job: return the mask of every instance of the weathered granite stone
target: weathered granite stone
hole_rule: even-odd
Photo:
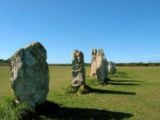
[[[80,86],[85,84],[85,74],[84,61],[84,57],[82,52],[77,50],[76,49],[73,53],[72,68],[72,87],[80,87]]]
[[[17,102],[24,102],[33,107],[44,102],[45,102],[49,89],[49,74],[48,65],[46,61],[47,57],[47,54],[45,49],[40,43],[36,42],[37,43],[33,43],[27,47],[23,48],[18,51],[10,58],[11,64],[11,76],[10,81],[11,79],[11,85]]]
[[[92,52],[92,56],[91,69],[90,76],[95,79],[99,80],[101,82],[105,82],[105,80],[107,77],[107,70],[108,72],[107,67],[107,65],[108,63],[105,57],[103,49],[98,49],[100,50],[93,49]]]
[[[105,78],[109,77],[108,76],[108,62],[106,58],[104,58],[104,64],[105,74]]]
[[[102,49],[99,49],[97,53],[96,62],[97,60],[97,79],[103,82],[105,81],[105,75],[106,77],[105,73],[106,75],[105,70],[105,66],[104,62],[105,64],[104,59],[104,53]]]
[[[110,74],[114,74],[116,71],[116,67],[114,63],[113,62],[109,62],[108,65],[108,73]]]
[[[92,51],[92,57],[91,64],[91,68],[90,77],[95,78],[96,80],[97,76],[97,60],[96,62],[97,51],[98,50],[94,49]]]

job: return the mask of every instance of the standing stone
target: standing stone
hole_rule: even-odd
[[[72,87],[79,87],[83,85],[85,85],[85,74],[84,61],[84,57],[82,52],[77,50],[76,49],[73,53],[72,68]]]
[[[92,50],[92,55],[91,66],[91,70],[90,75],[92,78],[96,78],[97,76],[97,61],[96,63],[97,50],[95,49]]]
[[[107,78],[106,81],[108,79],[109,81],[108,76],[108,62],[106,58],[104,58],[104,64],[105,74],[105,78]]]
[[[108,65],[108,73],[110,74],[114,74],[116,72],[116,68],[114,63],[113,62],[109,62]]]
[[[103,49],[98,49],[100,50],[93,49],[92,51],[92,55],[91,70],[90,75],[92,78],[96,78],[98,80],[103,83],[103,81],[104,83],[107,77],[107,70],[108,72],[107,67],[107,65],[108,63],[105,57]]]
[[[102,49],[99,49],[97,53],[96,62],[97,60],[97,79],[101,81],[101,82],[105,82],[105,77],[106,75],[105,70],[105,66],[104,62],[105,64],[104,59],[104,53]]]
[[[49,74],[48,65],[46,61],[47,57],[47,54],[45,49],[40,43],[36,42],[37,43],[33,43],[27,47],[23,48],[18,51],[10,58],[11,64],[11,76],[10,81],[11,79],[11,84],[14,94],[16,98],[16,102],[24,102],[33,107],[46,101],[46,99],[49,89]]]

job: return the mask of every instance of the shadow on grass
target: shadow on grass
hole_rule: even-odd
[[[137,82],[141,82],[143,81],[133,80],[110,80],[109,79],[108,84],[113,85],[121,85],[132,86],[136,86],[141,85]]]
[[[95,80],[86,80],[86,82],[87,84],[92,86],[103,85],[103,86],[111,84],[109,85],[115,85],[119,86],[117,85],[126,86],[136,86],[141,85],[137,82],[141,82],[143,81],[129,80],[111,80],[108,78],[107,78],[104,83],[100,83],[99,81],[99,83]]]
[[[129,82],[127,83],[134,82],[141,82],[143,81],[133,80],[110,80],[110,82]]]
[[[130,77],[129,76],[126,72],[117,72],[113,75],[109,75],[113,77],[117,77],[120,78],[118,77],[123,78],[132,78]]]
[[[104,90],[100,89],[90,88],[90,92],[93,93],[106,94],[114,94],[127,95],[136,95],[136,93],[135,92],[131,92],[119,91],[108,90]]]
[[[108,82],[108,84],[113,85],[119,85],[126,86],[124,85],[129,86],[138,86],[140,84],[132,83],[118,83],[112,82]]]
[[[129,113],[117,112],[102,110],[93,109],[83,108],[74,108],[60,107],[59,105],[49,101],[48,101],[43,104],[37,107],[36,110],[37,114],[41,116],[43,116],[50,119],[57,119],[74,120],[86,120],[90,119],[95,120],[95,119],[106,120],[121,120],[125,118],[129,118],[133,116],[133,115]]]

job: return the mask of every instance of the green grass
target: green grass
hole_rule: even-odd
[[[34,119],[38,119],[38,115],[37,117],[36,112],[33,111],[35,110],[26,104],[24,103],[19,104],[15,104],[14,99],[12,98],[8,98],[10,97],[3,99],[4,101],[2,105],[1,103],[0,110],[0,120],[28,120],[34,118]]]
[[[160,118],[160,75],[160,67],[118,67],[116,75],[111,75],[109,76],[111,80],[107,85],[96,85],[89,77],[89,67],[86,67],[86,82],[92,89],[90,93],[84,95],[78,94],[66,94],[65,90],[70,86],[71,82],[71,67],[67,66],[61,67],[63,66],[49,66],[50,74],[50,90],[48,96],[48,101],[47,105],[42,107],[46,112],[40,110],[39,114],[43,117],[40,117],[45,120],[50,119],[66,119],[68,118],[75,119],[79,118],[84,119],[99,119],[118,120],[122,119],[131,120],[159,120]],[[0,102],[3,106],[5,96],[9,96],[13,99],[13,94],[11,91],[9,79],[10,71],[9,67],[5,66],[0,66]]]

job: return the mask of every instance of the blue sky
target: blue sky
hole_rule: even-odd
[[[120,62],[160,62],[160,0],[0,0],[0,59],[6,59],[10,57],[17,50],[33,42],[38,41],[42,43],[45,47],[47,49],[48,57],[47,61],[50,63],[71,63],[71,54],[74,49],[81,50],[84,54],[85,58],[85,62],[91,62],[91,52],[92,48],[103,48],[105,52],[106,57],[109,61]]]

